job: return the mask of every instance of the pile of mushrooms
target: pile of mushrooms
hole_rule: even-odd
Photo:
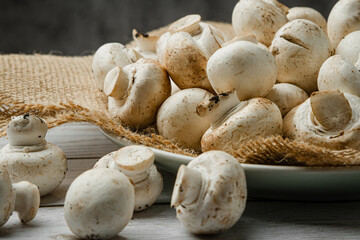
[[[341,0],[332,9],[328,21],[315,9],[301,6],[290,8],[275,0],[240,0],[233,9],[232,18],[233,34],[219,26],[203,22],[200,15],[196,14],[185,16],[171,24],[162,34],[133,31],[134,42],[126,47],[118,43],[111,43],[101,46],[94,55],[93,64],[93,72],[100,88],[108,97],[108,109],[110,114],[122,124],[134,130],[141,130],[151,126],[155,132],[179,146],[199,153],[213,150],[236,151],[244,143],[250,139],[275,135],[283,135],[283,118],[293,109],[304,102],[313,93],[319,91],[336,90],[360,96],[360,75],[358,70],[360,66],[359,21],[360,3],[356,0]]]
[[[236,223],[244,210],[246,199],[246,185],[243,171],[235,159],[228,154],[240,149],[243,144],[254,138],[280,135],[286,138],[338,150],[349,148],[360,150],[360,17],[360,0],[341,0],[333,7],[327,21],[316,9],[301,6],[290,8],[275,0],[240,0],[233,9],[232,18],[233,33],[205,22],[196,14],[186,16],[176,21],[161,35],[133,31],[134,44],[127,46],[117,45],[118,53],[100,48],[95,55],[93,64],[101,66],[94,68],[94,75],[109,98],[109,112],[124,125],[137,130],[152,126],[155,132],[181,147],[201,154],[186,166],[180,166],[174,188],[171,205],[176,208],[178,218],[190,232],[202,234],[215,233],[226,230]],[[146,162],[143,167],[136,167],[130,172],[122,166],[129,158],[120,156],[131,148],[125,148],[103,157],[94,167],[108,167],[124,173],[135,183],[135,203],[138,199],[136,175],[140,173],[142,177],[153,161],[146,154],[131,163],[137,165]],[[146,85],[145,80],[154,86],[146,92],[136,88]],[[135,211],[143,209],[145,204],[135,204]],[[103,50],[106,61],[99,65]]]
[[[187,165],[179,167],[170,205],[176,209],[176,216],[190,232],[198,234],[214,234],[229,229],[239,220],[245,208],[247,195],[245,173],[237,159],[229,154],[237,150],[250,139],[277,135],[336,150],[349,149],[360,150],[360,0],[341,0],[333,7],[327,20],[315,9],[300,7],[289,8],[276,0],[240,0],[233,9],[232,20],[232,32],[202,21],[201,16],[196,14],[185,16],[171,24],[163,34],[142,33],[134,29],[132,33],[135,42],[127,46],[117,43],[106,43],[98,49],[93,58],[92,69],[97,88],[108,97],[108,110],[112,118],[135,132],[150,127],[157,133],[181,147],[200,154]],[[143,146],[129,146],[108,154],[98,160],[93,169],[86,171],[73,181],[65,197],[65,219],[71,231],[78,237],[94,239],[115,237],[130,221],[134,212],[145,210],[155,202],[161,193],[164,180],[154,164],[155,156],[151,149]],[[19,212],[20,221],[27,222],[34,218],[39,207],[40,197],[50,192],[60,184],[67,170],[66,157],[58,147],[45,141],[47,126],[44,120],[32,114],[12,118],[7,131],[9,142],[0,152],[0,226],[6,222],[13,210]]]

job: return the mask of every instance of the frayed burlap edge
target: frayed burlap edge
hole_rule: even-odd
[[[0,116],[0,137],[6,136],[6,128],[12,116],[14,116],[26,113],[33,113],[44,119],[48,123],[48,128],[52,128],[70,122],[87,122],[95,124],[105,130],[127,139],[135,143],[174,153],[190,156],[196,156],[197,154],[191,150],[181,148],[175,144],[159,135],[155,134],[151,134],[147,135],[132,131],[129,129],[123,126],[116,121],[111,119],[111,117],[103,112],[91,111],[88,109],[70,102],[68,104],[50,105],[45,106],[40,104],[33,105],[33,104],[28,105],[20,102],[8,102],[4,101],[4,98],[0,98],[0,103],[2,106],[6,106],[6,111],[2,112]]]

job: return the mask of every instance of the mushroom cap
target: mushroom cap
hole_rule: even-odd
[[[111,116],[120,120],[124,124],[130,127],[139,128],[144,128],[149,126],[155,122],[157,112],[161,105],[171,94],[171,85],[166,70],[156,61],[148,59],[141,59],[133,64],[126,66],[123,70],[128,74],[127,78],[120,76],[116,81],[128,83],[128,88],[124,87],[124,92],[121,99],[117,99],[109,96],[108,103],[108,108]],[[116,68],[113,70],[120,72],[122,68]]]
[[[67,160],[65,155],[61,149],[55,145],[48,142],[41,150],[37,149],[36,151],[29,151],[29,147],[17,148],[13,148],[9,143],[0,150],[0,165],[5,166],[11,177],[13,183],[24,181],[28,181],[38,186],[39,187],[41,196],[43,196],[51,192],[61,183],[65,176],[67,169]]]
[[[103,91],[104,81],[107,73],[113,68],[117,66],[125,67],[127,65],[133,63],[139,59],[135,52],[131,49],[126,48],[125,46],[119,43],[107,43],[98,48],[93,57],[92,65],[92,69],[96,84],[99,89]]]
[[[157,57],[159,62],[164,65],[164,58],[166,51],[166,47],[169,39],[171,35],[171,33],[169,32],[164,32],[166,33],[162,34],[156,44],[156,51]]]
[[[13,184],[13,188],[16,194],[15,195],[15,206],[14,211],[18,212],[18,216],[21,221],[21,222],[26,223],[34,219],[37,214],[40,204],[40,193],[38,187],[34,184],[31,183],[27,181],[20,181],[22,182],[15,183]]]
[[[280,84],[275,84],[271,90],[264,98],[268,99],[275,103],[279,108],[283,117],[292,109],[303,102],[309,97],[307,93],[305,91],[298,87],[292,84],[284,83],[278,83]]]
[[[128,177],[129,177],[134,184],[135,192],[135,200],[134,211],[140,211],[145,209],[152,205],[157,200],[161,193],[163,188],[163,179],[161,175],[154,164],[155,155],[150,148],[142,146],[128,146],[110,153],[101,158],[95,165],[94,168],[101,167],[116,169],[123,173]]]
[[[7,133],[10,145],[13,146],[30,146],[42,144],[45,142],[45,138],[47,131],[47,125],[45,121],[37,116],[36,115],[27,113],[27,114],[19,116],[13,117],[12,118],[7,128]]]
[[[238,41],[220,49],[210,57],[207,66],[207,74],[211,84],[216,93],[224,92],[235,89],[240,100],[244,100],[255,97],[265,96],[271,89],[276,82],[277,70],[276,60],[269,51],[265,50],[252,42],[244,41]]]
[[[73,233],[80,238],[107,239],[114,237],[128,224],[133,214],[134,198],[134,189],[128,178],[122,173],[114,169],[102,168],[96,168],[84,172],[73,181],[68,190],[65,198],[64,211],[64,215],[68,226]]]
[[[171,78],[180,89],[193,88],[201,88],[206,90],[212,92],[213,90],[206,74],[206,65],[208,60],[207,55],[197,42],[193,39],[189,33],[183,32],[178,32],[171,35],[167,41],[165,53],[163,58],[164,64]]]
[[[339,149],[352,148],[360,151],[360,98],[354,95],[347,93],[342,93],[337,90],[333,91],[326,91],[336,96],[333,100],[325,95],[324,99],[320,102],[317,98],[316,101],[312,100],[313,96],[289,112],[284,119],[284,136],[290,139],[294,139],[316,145],[334,149]],[[343,103],[343,99],[345,96],[349,106]],[[333,126],[332,129],[327,126]],[[335,121],[338,123],[334,125]]]
[[[183,16],[185,17],[179,19],[173,23],[169,26],[169,32],[171,33],[182,32],[186,32],[192,34],[190,35],[195,35],[201,32],[201,28],[199,24],[201,20],[201,16],[197,14],[190,14],[192,15]]]
[[[158,111],[157,120],[157,127],[159,134],[183,147],[193,149],[200,150],[200,140],[205,131],[210,127],[210,123],[206,119],[199,117],[196,113],[196,106],[207,99],[213,96],[211,93],[199,88],[188,89],[182,90],[172,95],[166,100]]]
[[[309,93],[315,91],[317,88],[317,78],[319,70],[322,64],[327,58],[331,56],[332,50],[329,40],[324,31],[317,25],[309,20],[301,19],[296,19],[282,26],[274,38],[270,50],[275,57],[278,64],[278,71],[277,80],[282,83],[290,83],[296,85]]]
[[[261,98],[254,98],[247,101],[244,101],[227,113],[222,119],[211,126],[204,134],[201,140],[201,146],[203,152],[211,150],[222,150],[231,152],[231,149],[236,149],[243,143],[251,139],[259,136],[264,137],[275,135],[281,135],[282,133],[283,122],[281,113],[276,104],[267,99]]]
[[[293,7],[288,10],[288,14],[286,15],[289,21],[291,21],[297,19],[304,19],[309,20],[313,22],[319,26],[326,32],[327,30],[327,24],[326,20],[322,14],[316,10],[312,8],[308,7]]]
[[[343,38],[339,43],[337,46],[335,55],[340,55],[347,58],[350,62],[355,63],[356,63],[359,57],[360,51],[360,29],[359,31],[355,31],[350,33]]]
[[[190,232],[198,234],[210,234],[219,232],[231,228],[240,218],[245,208],[247,195],[246,180],[244,170],[236,159],[227,153],[219,151],[210,151],[200,155],[191,161],[186,168],[194,170],[194,174],[202,176],[200,182],[192,182],[192,178],[180,179],[181,171],[179,170],[172,197],[172,202],[177,202],[178,196],[192,190],[190,189],[198,186],[195,184],[201,184],[198,196],[195,196],[196,202],[186,203],[186,199],[182,202],[176,204],[177,217],[181,222]]]
[[[334,90],[338,89],[343,92],[347,92],[360,97],[360,73],[358,70],[349,60],[342,56],[338,55],[334,55],[326,60],[321,67],[319,73],[317,81],[319,91]]]
[[[338,44],[345,36],[354,31],[360,30],[360,20],[359,16],[360,12],[360,0],[341,0],[336,3],[332,9],[328,17],[327,29],[327,33],[330,40],[333,48],[336,48]]]
[[[11,182],[10,176],[9,174],[4,167],[0,166],[0,227],[4,225],[7,221],[11,215],[14,209],[15,201],[15,196]]]
[[[240,0],[236,5],[233,11],[232,16],[232,24],[236,35],[241,36],[249,34],[254,34],[257,40],[267,46],[269,46],[275,34],[282,26],[288,22],[286,15],[282,9],[278,7],[270,1],[258,0]]]

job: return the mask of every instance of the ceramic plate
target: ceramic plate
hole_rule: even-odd
[[[242,164],[246,174],[248,191],[249,197],[283,200],[320,201],[356,200],[360,200],[360,167],[309,167],[287,166],[257,165],[258,164]],[[186,164],[190,162],[192,157],[172,153],[152,148],[155,154],[157,166],[171,173],[176,174],[178,167],[182,164]],[[101,130],[107,138],[120,147],[134,145],[128,140],[117,136],[108,132]]]

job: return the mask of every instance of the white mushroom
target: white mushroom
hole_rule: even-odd
[[[125,67],[127,65],[136,62],[140,57],[135,51],[131,49],[126,47],[119,43],[107,43],[98,48],[93,57],[92,64],[92,69],[96,84],[99,89],[103,91],[104,81],[107,73],[113,68],[117,66]]]
[[[213,95],[205,90],[197,88],[188,89],[182,90],[169,97],[163,104],[160,109],[157,116],[157,127],[159,134],[173,141],[183,147],[193,149],[200,150],[200,140],[205,131],[209,128],[210,124],[207,120],[199,117],[196,113],[196,106]]]
[[[360,51],[360,29],[359,31],[355,31],[350,33],[343,38],[339,43],[336,49],[336,55],[340,55],[347,58],[350,62],[355,63],[359,57]]]
[[[338,89],[343,92],[347,92],[360,97],[360,73],[358,69],[349,60],[342,56],[338,55],[334,55],[326,60],[321,67],[319,73],[318,80],[317,80],[319,91],[334,90]]]
[[[70,186],[66,194],[64,206],[64,214],[66,222],[71,231],[77,236],[81,238],[94,239],[108,239],[116,236],[129,222],[133,214],[134,199],[135,199],[134,189],[129,179],[122,173],[114,169],[100,168],[95,168],[87,171],[83,173],[74,180]]]
[[[354,95],[347,93],[342,93],[338,90],[328,90],[330,91],[314,92],[309,99],[289,112],[284,119],[284,136],[290,139],[294,139],[316,145],[334,149],[339,149],[352,148],[360,151],[360,98]]]
[[[321,13],[314,9],[309,7],[293,7],[288,10],[288,14],[286,15],[289,21],[291,21],[297,19],[304,19],[309,20],[313,22],[319,26],[326,32],[327,30],[327,24],[326,20]]]
[[[280,84],[275,84],[273,88],[271,90],[265,97],[265,98],[270,100],[276,104],[279,108],[283,117],[292,109],[303,102],[309,97],[307,93],[305,91],[298,87],[292,84],[284,83],[278,83]]]
[[[249,34],[255,35],[257,40],[267,46],[269,46],[275,34],[282,26],[288,22],[286,17],[286,13],[278,6],[271,1],[259,0],[240,0],[236,5],[233,11],[232,16],[232,24],[236,35],[241,36]]]
[[[26,114],[22,116],[13,117],[7,128],[9,143],[0,150],[0,165],[5,166],[11,177],[11,178],[14,183],[21,181],[28,181],[38,186],[39,187],[41,196],[43,196],[51,192],[61,183],[65,176],[67,169],[67,160],[65,155],[61,149],[52,143],[46,143],[45,136],[47,132],[47,126],[46,122],[37,116],[32,114]]]
[[[136,47],[133,48],[133,50],[138,52],[141,56],[145,58],[149,58],[155,60],[157,60],[156,49],[156,44],[160,36],[152,33],[141,33],[139,32],[135,29],[133,29],[132,34]]]
[[[201,16],[197,14],[191,14],[179,19],[170,25],[168,30],[172,35],[172,33],[181,32],[186,32],[194,36],[200,33],[201,33],[201,27],[199,24],[201,20]]]
[[[108,97],[108,107],[110,115],[119,120],[124,124],[133,128],[144,128],[149,126],[155,122],[157,112],[163,102],[170,96],[171,90],[171,85],[166,71],[162,65],[155,61],[150,59],[140,59],[140,60],[123,68],[119,66],[112,69],[107,75],[104,84],[104,92]]]
[[[220,49],[214,54],[210,58],[207,65],[207,74],[211,84],[216,93],[225,92],[236,89],[239,100],[244,100],[256,97],[265,96],[271,89],[276,82],[277,70],[277,65],[275,59],[270,52],[249,41],[238,41]]]
[[[236,150],[241,144],[257,136],[265,137],[275,135],[281,135],[282,133],[283,122],[281,113],[278,107],[272,102],[263,98],[254,98],[247,101],[240,102],[235,91],[232,92],[222,93],[198,105],[196,110],[198,115],[206,119],[211,122],[211,126],[204,134],[201,140],[202,151],[205,152],[211,150],[221,150],[230,152],[234,149]]]
[[[319,70],[322,64],[327,58],[331,56],[332,50],[331,45],[324,31],[316,24],[308,20],[300,19],[296,19],[284,25],[276,34],[271,45],[270,50],[275,57],[278,64],[278,73],[277,80],[282,83],[290,83],[296,85],[309,93],[317,90],[317,78]]]
[[[180,32],[172,34],[167,41],[163,59],[166,68],[171,78],[180,89],[193,88],[201,88],[211,92],[213,91],[206,74],[206,65],[209,58],[215,51],[221,47],[222,42],[220,37],[216,36],[215,32],[211,27],[207,27],[203,32],[197,41],[188,33],[184,32]]]
[[[11,185],[11,180],[9,174],[5,168],[0,166],[0,227],[4,225],[7,221],[11,215],[13,211],[18,212],[18,216],[22,223],[26,223],[32,220],[37,214],[40,203],[40,195],[39,190],[36,185],[26,181],[22,181]]]
[[[238,41],[246,41],[251,42],[257,45],[265,50],[269,51],[268,47],[263,44],[258,42],[256,38],[253,34],[249,34],[239,37],[240,36],[235,36],[235,37],[228,41],[223,43],[221,47],[223,47],[222,48],[231,44]]]
[[[334,6],[331,11],[328,18],[327,28],[327,32],[333,48],[336,48],[338,44],[345,36],[354,31],[360,30],[360,0],[339,0]]]
[[[134,185],[135,189],[135,200],[134,211],[140,211],[145,209],[152,205],[157,200],[161,193],[163,188],[163,180],[154,163],[155,156],[151,149],[143,146],[129,146],[108,154],[103,157],[95,164],[94,168],[101,167],[116,169],[125,174],[131,181]]]
[[[181,222],[190,232],[198,234],[212,234],[226,230],[232,227],[240,218],[245,208],[247,195],[246,180],[244,171],[238,161],[233,157],[225,152],[217,151],[209,151],[192,160],[187,166],[183,165],[179,168],[171,200],[171,206],[176,208],[177,217]]]

